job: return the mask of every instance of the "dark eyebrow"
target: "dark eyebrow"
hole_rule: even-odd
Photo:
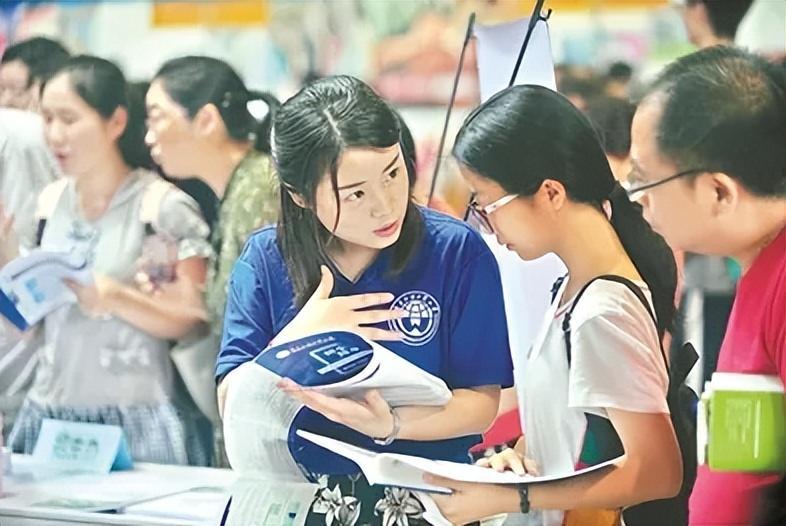
[[[362,185],[366,183],[366,181],[362,181],[360,182],[359,182],[344,186],[338,188],[339,191],[354,188]]]
[[[395,165],[398,161],[400,156],[400,152],[396,154],[396,155],[388,165],[383,169],[382,173],[386,172]],[[345,190],[357,187],[362,185],[366,183],[366,181],[359,182],[344,186],[338,188],[339,191]]]
[[[388,165],[384,168],[382,172],[384,173],[386,172],[396,164],[399,159],[400,155],[399,151],[396,155]]]

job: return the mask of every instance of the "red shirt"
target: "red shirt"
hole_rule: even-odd
[[[784,229],[771,244],[762,251],[740,281],[719,357],[717,370],[722,372],[749,373],[776,375],[786,384],[786,229]],[[712,472],[704,466],[699,466],[699,471],[690,502],[690,525],[695,526],[724,525],[746,525],[751,523],[762,488],[777,481],[780,476],[772,474],[728,473]]]

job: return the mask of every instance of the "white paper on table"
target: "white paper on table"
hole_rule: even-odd
[[[130,506],[193,490],[200,485],[188,480],[153,480],[148,473],[133,471],[114,473],[108,476],[104,474],[87,474],[77,475],[62,473],[60,477],[53,477],[49,480],[38,482],[30,490],[30,507],[70,509],[91,512],[122,510]]]
[[[485,101],[498,92],[507,88],[529,25],[529,17],[516,21],[490,26],[476,25],[474,31],[477,41],[477,56],[481,101]],[[556,82],[548,26],[546,21],[537,21],[513,85],[534,84],[556,90]]]
[[[126,507],[124,511],[125,515],[130,516],[153,517],[171,519],[197,524],[214,525],[219,524],[230,496],[228,487],[217,488],[213,487],[196,488],[169,496],[154,499]]]
[[[318,488],[317,484],[278,481],[274,478],[266,479],[242,478],[231,487],[232,499],[226,524],[230,526],[303,526]]]

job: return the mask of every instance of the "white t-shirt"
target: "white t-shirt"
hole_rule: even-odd
[[[524,373],[525,381],[521,387],[524,391],[523,421],[528,450],[527,455],[536,461],[543,475],[561,474],[574,472],[582,448],[586,426],[585,412],[607,417],[607,407],[645,413],[669,413],[666,399],[668,380],[656,328],[649,313],[635,294],[622,284],[606,280],[596,280],[585,291],[571,317],[572,359],[568,368],[566,344],[562,325],[565,314],[573,303],[572,299],[558,308],[567,283],[566,279],[547,314],[542,328],[527,357]],[[558,526],[562,524],[563,512],[532,512],[527,519],[529,525]],[[651,295],[645,283],[636,281],[652,305]]]
[[[60,173],[55,161],[46,145],[44,138],[43,120],[37,113],[7,108],[0,108],[0,200],[7,214],[13,214],[15,219],[14,224],[17,229],[33,222],[33,217],[36,206],[36,198],[46,185],[60,177]]]

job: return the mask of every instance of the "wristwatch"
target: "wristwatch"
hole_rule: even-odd
[[[529,488],[527,484],[519,484],[518,487],[520,513],[524,514],[528,514],[530,510],[530,505],[529,496],[528,492]]]
[[[395,408],[390,408],[390,412],[393,418],[393,427],[391,433],[387,437],[381,438],[374,438],[373,440],[375,444],[379,445],[386,446],[390,445],[393,441],[395,441],[400,431],[401,424],[400,419],[397,412]]]

